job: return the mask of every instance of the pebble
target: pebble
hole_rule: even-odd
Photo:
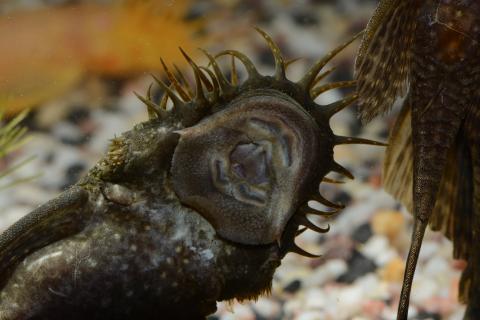
[[[446,297],[434,296],[424,301],[423,305],[422,306],[425,311],[433,314],[446,315],[450,314],[455,308],[456,303],[456,299],[448,296]]]
[[[303,300],[299,298],[290,299],[286,300],[283,306],[283,310],[285,315],[285,317],[293,317],[298,314],[303,310]]]
[[[362,319],[379,319],[381,316],[385,307],[385,302],[377,300],[366,300],[362,302],[362,312],[366,317]]]
[[[78,106],[72,106],[69,111],[66,117],[66,120],[75,125],[79,125],[90,118],[90,109],[89,111],[86,107]]]
[[[88,168],[87,168],[85,164],[81,162],[77,162],[69,165],[66,169],[63,184],[61,188],[65,189],[76,183],[86,172]]]
[[[359,287],[364,293],[363,299],[372,299],[386,301],[390,298],[388,290],[388,285],[381,281],[380,282],[378,276],[374,273],[370,273],[358,279],[354,284]]]
[[[385,236],[391,241],[397,237],[399,233],[404,232],[405,227],[405,223],[403,215],[401,212],[389,210],[383,210],[378,212],[373,216],[372,223],[372,228],[374,233]]]
[[[388,239],[383,236],[379,235],[374,235],[369,239],[361,249],[361,252],[367,257],[374,260],[377,259],[390,249]]]
[[[428,277],[419,277],[414,280],[412,288],[411,301],[419,305],[423,305],[425,301],[431,297],[436,295],[440,289],[439,285],[432,279]]]
[[[255,314],[252,309],[247,305],[249,304],[242,304],[236,303],[229,306],[228,306],[224,304],[220,309],[219,307],[219,311],[223,311],[220,315],[218,311],[217,313],[219,316],[220,320],[255,320]]]
[[[344,319],[349,319],[361,311],[361,301],[365,298],[365,293],[360,286],[349,286],[340,291],[338,297],[338,304],[339,318]]]
[[[351,256],[353,248],[354,250],[355,245],[352,240],[348,237],[344,235],[334,235],[336,236],[329,237],[323,245],[323,253],[322,257],[326,260],[333,259],[339,259],[346,260]]]
[[[337,278],[348,271],[348,267],[347,263],[343,260],[339,259],[328,260],[324,265],[320,266],[313,270],[310,276],[305,279],[305,287],[321,287],[331,281]]]
[[[257,315],[257,320],[259,320],[258,318],[261,317],[265,319],[279,319],[282,309],[279,303],[269,298],[264,297],[260,297],[253,306],[254,311],[258,314]]]
[[[324,314],[321,312],[311,311],[307,311],[305,312],[304,312],[295,317],[294,320],[321,320],[325,319]]]
[[[436,313],[424,312],[420,312],[417,316],[412,319],[415,320],[442,320],[440,314]]]
[[[300,280],[296,279],[292,281],[283,288],[284,291],[290,293],[294,293],[298,291],[301,287],[302,286],[302,282]]]
[[[13,206],[6,209],[1,208],[2,210],[2,219],[0,219],[0,232],[4,230],[10,226],[17,221],[26,214],[32,210],[32,207],[28,206],[24,206],[16,205],[18,206]]]
[[[435,256],[431,256],[429,260],[425,262],[425,264],[422,269],[422,272],[427,275],[431,278],[437,278],[437,281],[441,282],[447,279],[446,277],[445,279],[445,273],[448,273],[450,269],[450,264],[442,257]],[[447,287],[448,285],[448,280],[445,284]]]
[[[372,230],[370,223],[364,223],[355,229],[351,235],[352,239],[358,242],[363,244],[364,243],[371,237],[373,233]]]
[[[435,255],[439,252],[439,248],[440,244],[435,242],[428,242],[424,244],[422,244],[421,252],[420,250],[419,260],[423,262],[428,261],[435,257]]]
[[[375,271],[377,267],[375,263],[371,260],[359,252],[354,250],[351,257],[347,261],[348,266],[348,270],[337,278],[337,281],[341,283],[353,283],[357,279],[362,276],[371,272]]]
[[[325,307],[328,300],[326,294],[323,290],[319,289],[311,289],[307,291],[304,306],[305,309],[310,310],[308,309],[320,310]]]
[[[348,192],[343,191],[339,191],[333,199],[333,202],[338,203],[339,203],[346,206],[350,205],[350,204],[352,200],[352,196],[347,193]]]
[[[53,130],[53,134],[58,137],[60,141],[66,144],[77,146],[75,145],[82,145],[88,141],[88,136],[84,135],[78,126],[70,123],[65,122],[61,122],[55,126]]]
[[[292,12],[291,16],[293,21],[298,25],[306,27],[318,24],[318,17],[314,14],[313,13],[306,10],[300,10]]]
[[[401,283],[403,279],[404,272],[405,266],[405,262],[404,260],[397,257],[393,259],[384,266],[383,267],[379,272],[380,277],[383,281]]]

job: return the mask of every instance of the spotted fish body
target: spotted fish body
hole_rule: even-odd
[[[473,319],[480,314],[480,263],[478,249],[480,226],[480,154],[479,150],[480,102],[480,2],[471,0],[452,1],[448,0],[411,1],[381,1],[384,8],[379,15],[372,18],[370,33],[365,39],[357,61],[357,76],[359,83],[360,106],[361,117],[366,121],[390,108],[394,100],[408,89],[402,110],[392,131],[385,161],[384,174],[385,188],[402,201],[414,214],[414,227],[398,315],[398,319],[406,319],[411,285],[425,228],[429,221],[434,230],[442,230],[454,243],[454,257],[468,260],[468,266],[461,277],[460,298],[469,305],[464,319]],[[388,81],[382,82],[383,73]],[[372,67],[378,64],[385,67]]]
[[[261,76],[251,61],[242,53],[230,49],[215,56],[205,53],[210,62],[209,68],[197,65],[182,51],[192,68],[195,79],[194,89],[185,83],[183,75],[175,74],[164,65],[170,85],[156,79],[165,94],[158,104],[150,98],[150,88],[146,97],[138,96],[146,104],[150,119],[113,140],[107,154],[81,181],[55,199],[40,207],[12,226],[0,238],[0,319],[202,319],[216,310],[216,301],[254,298],[270,289],[273,273],[287,252],[313,256],[295,245],[294,239],[301,226],[323,233],[329,229],[316,226],[307,218],[308,214],[329,216],[344,206],[324,199],[319,193],[319,184],[331,170],[351,177],[351,173],[333,160],[333,147],[339,144],[362,143],[379,144],[368,140],[334,135],[329,126],[329,118],[356,100],[355,94],[328,105],[319,105],[313,101],[317,95],[330,88],[350,86],[354,83],[318,84],[320,70],[352,40],[341,46],[315,64],[299,82],[292,82],[285,77],[286,63],[270,37],[258,29],[271,48],[275,59],[275,76]],[[217,63],[217,56],[230,55],[244,64],[249,77],[244,83],[237,84],[234,67],[231,82],[225,78]],[[315,200],[331,208],[331,212],[322,212],[308,207],[309,200]]]

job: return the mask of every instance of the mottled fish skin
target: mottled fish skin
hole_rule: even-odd
[[[334,145],[355,143],[383,145],[374,141],[334,135],[329,125],[329,118],[356,100],[355,94],[328,105],[314,103],[315,94],[335,87],[352,86],[350,82],[321,85],[315,81],[322,68],[356,36],[316,63],[298,83],[285,78],[286,65],[274,41],[263,30],[258,30],[271,49],[275,59],[275,76],[261,76],[247,56],[233,50],[222,52],[242,61],[250,77],[242,84],[226,80],[214,57],[207,53],[211,68],[199,67],[182,51],[193,70],[196,89],[187,88],[165,67],[171,86],[155,79],[165,93],[159,104],[152,100],[149,88],[146,98],[138,96],[146,104],[150,119],[112,140],[108,154],[73,187],[15,224],[0,236],[0,319],[203,319],[216,310],[216,301],[234,299],[250,299],[270,290],[273,274],[288,251],[311,257],[316,256],[299,248],[294,241],[300,225],[323,234],[330,229],[316,226],[306,218],[307,214],[330,215],[344,206],[328,201],[319,194],[319,184],[331,170],[351,177],[349,172],[333,160]],[[315,200],[333,209],[327,213],[308,207],[308,200]],[[169,101],[174,108],[166,108]]]
[[[399,308],[398,319],[406,319],[411,285],[426,225],[430,221],[434,230],[442,230],[454,243],[454,257],[467,259],[468,266],[461,278],[460,297],[469,305],[464,319],[474,319],[472,309],[478,310],[480,306],[480,295],[478,291],[480,284],[480,261],[473,252],[479,243],[480,219],[478,165],[478,128],[480,101],[480,2],[469,0],[458,1],[442,0],[423,1],[409,1],[409,8],[402,9],[401,3],[393,4],[388,11],[391,16],[383,25],[377,28],[378,36],[374,35],[362,46],[367,47],[383,46],[383,52],[390,52],[390,55],[409,56],[408,63],[390,65],[394,73],[406,68],[409,89],[399,120],[402,124],[393,128],[387,153],[384,174],[385,188],[396,196],[412,210],[415,218],[412,244],[407,262],[403,289]],[[393,92],[381,87],[396,87],[396,82],[377,85],[373,81],[382,81],[382,73],[378,73],[379,78],[371,78],[371,73],[359,67],[357,74],[359,85],[363,82],[366,89],[359,89],[362,119],[368,120],[380,113],[388,110],[399,93],[385,97],[378,90]],[[400,48],[395,46],[397,39],[408,37],[401,31],[395,34],[392,30],[383,30],[387,24],[393,24],[392,19],[410,33],[412,41]],[[381,64],[382,55],[365,59],[378,59]],[[404,190],[408,185],[412,188],[411,193]],[[381,100],[388,102],[379,108]],[[391,34],[386,40],[382,33]]]
[[[78,204],[71,207],[70,218],[79,216],[85,219],[76,231],[61,235],[63,239],[48,244],[33,242],[24,243],[25,250],[13,273],[2,272],[2,280],[5,284],[0,294],[0,319],[78,319],[88,317],[95,319],[147,319],[158,318],[201,319],[216,310],[216,301],[238,298],[250,298],[269,290],[274,270],[280,265],[280,249],[276,244],[248,246],[232,243],[220,239],[211,224],[195,211],[181,204],[172,189],[168,171],[180,135],[150,122],[138,126],[133,130],[122,135],[123,145],[127,150],[127,160],[120,166],[105,166],[107,159],[102,161],[71,190],[59,196],[65,202]],[[56,225],[49,224],[36,229],[57,233]],[[17,239],[28,233],[24,227]],[[58,210],[49,213],[55,217]]]
[[[363,122],[367,122],[377,116],[385,113],[390,110],[397,97],[406,95],[408,87],[408,81],[410,76],[412,55],[411,50],[415,36],[416,21],[411,18],[417,15],[419,8],[416,0],[382,0],[368,24],[356,58],[355,67],[356,78],[358,82],[357,89],[360,97],[359,102],[360,117]]]

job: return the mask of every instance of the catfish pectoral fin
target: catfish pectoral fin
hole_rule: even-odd
[[[411,243],[407,260],[405,271],[397,316],[397,320],[407,320],[408,316],[408,309],[411,289],[418,259],[424,235],[428,221],[422,221],[418,219],[414,219],[414,224]]]
[[[87,216],[79,214],[88,198],[88,192],[82,188],[74,185],[73,187],[64,192],[56,198],[39,207],[18,221],[6,230],[0,237],[0,288],[5,284],[11,271],[19,261],[32,252],[65,237],[73,234],[82,229]]]
[[[445,170],[449,153],[454,143],[462,122],[462,113],[455,110],[455,106],[444,104],[448,99],[440,90],[438,95],[434,95],[426,105],[424,97],[413,94],[409,99],[412,106],[412,133],[413,155],[413,200],[414,228],[412,236],[412,241],[406,265],[406,270],[398,312],[397,319],[407,319],[409,296],[423,236],[427,225],[434,210],[442,177]]]
[[[413,184],[413,151],[411,125],[411,105],[408,103],[409,99],[406,99],[401,111],[397,117],[394,127],[392,128],[388,142],[388,146],[385,153],[385,157],[382,175],[384,189],[405,206],[409,212],[413,212],[412,196]]]

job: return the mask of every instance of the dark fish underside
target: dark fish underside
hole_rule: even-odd
[[[448,152],[446,163],[438,190],[434,208],[429,224],[433,231],[440,231],[454,243],[453,258],[469,260],[469,266],[463,275],[460,290],[460,298],[463,302],[467,302],[471,279],[476,266],[480,266],[480,261],[472,262],[472,244],[477,243],[480,239],[474,240],[472,226],[479,230],[478,221],[474,226],[475,217],[480,217],[478,211],[480,200],[480,180],[479,176],[480,168],[479,158],[480,153],[477,147],[480,143],[475,128],[480,128],[480,116],[477,109],[477,114],[471,114],[462,125],[456,137],[452,147]],[[410,212],[413,212],[413,157],[413,152],[411,122],[411,108],[408,98],[399,115],[391,134],[385,158],[383,180],[385,189],[404,204]],[[477,142],[473,142],[476,138]]]

